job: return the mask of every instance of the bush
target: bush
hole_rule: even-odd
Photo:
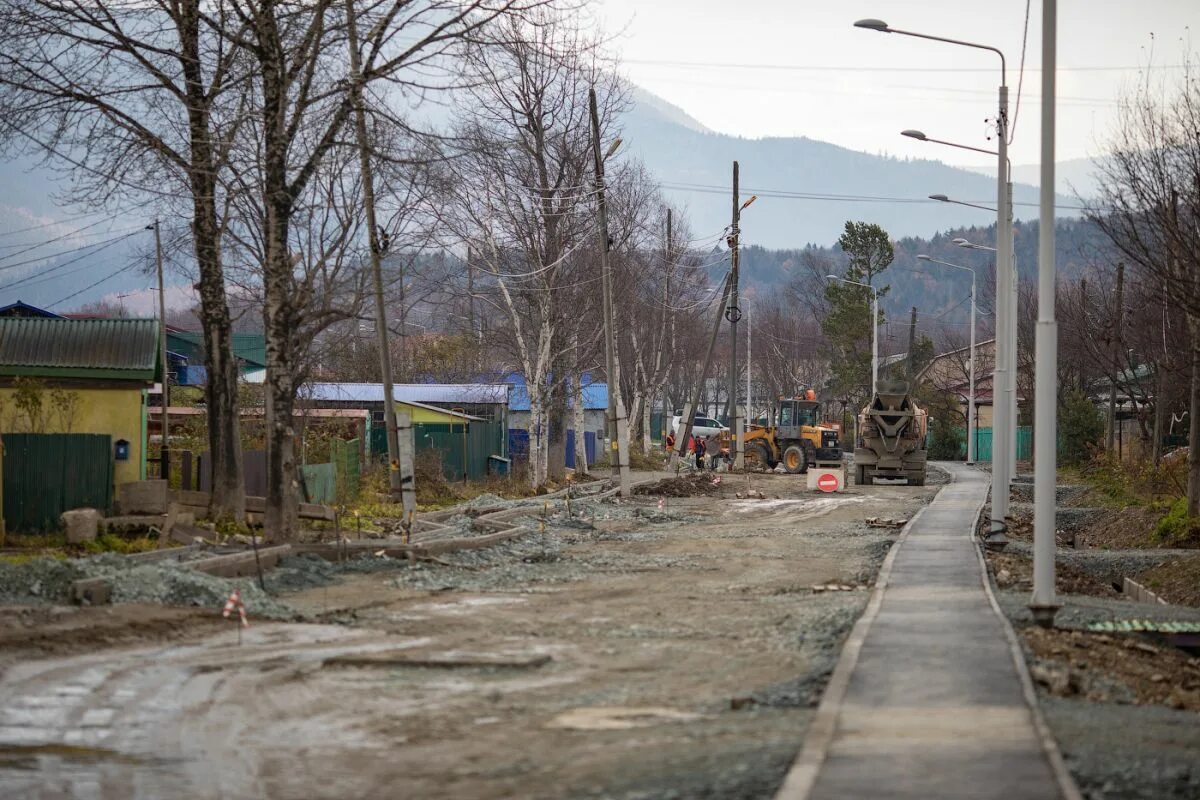
[[[1171,507],[1169,511],[1158,523],[1155,532],[1158,537],[1166,543],[1175,546],[1195,546],[1200,543],[1200,519],[1188,516],[1187,509],[1187,500],[1186,497],[1177,500]]]
[[[1067,394],[1059,413],[1058,425],[1060,438],[1060,461],[1065,464],[1077,465],[1088,461],[1097,448],[1104,432],[1104,423],[1101,413],[1084,393],[1077,391]]]
[[[932,460],[958,460],[962,457],[965,440],[964,432],[944,417],[934,418],[931,424],[931,434],[928,453],[928,458]]]

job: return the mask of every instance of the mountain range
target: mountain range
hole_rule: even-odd
[[[715,132],[667,101],[635,86],[621,126],[626,151],[639,158],[659,181],[668,200],[685,210],[694,244],[706,249],[722,241],[729,221],[732,161],[740,161],[741,197],[758,194],[758,201],[742,215],[742,243],[772,249],[795,249],[811,244],[827,247],[836,241],[848,219],[879,223],[895,239],[934,236],[938,231],[989,225],[995,216],[987,211],[928,200],[927,195],[937,193],[985,206],[995,204],[995,181],[982,173],[926,159],[903,159],[860,152],[805,137],[748,139]],[[20,299],[36,305],[65,301],[56,310],[69,309],[98,299],[146,289],[150,282],[143,269],[147,242],[138,234],[90,259],[84,249],[79,265],[67,267],[80,247],[103,240],[106,231],[131,231],[145,224],[144,220],[121,218],[88,231],[87,238],[64,236],[61,242],[30,254],[62,253],[60,257],[27,263],[29,258],[13,258],[23,244],[66,234],[101,217],[75,218],[81,211],[58,204],[69,191],[48,169],[27,158],[0,162],[0,306]],[[1020,183],[1014,187],[1017,218],[1036,219],[1037,188]],[[1069,180],[1081,182],[1090,171],[1087,163],[1063,165]],[[1059,197],[1060,216],[1078,215],[1078,201],[1068,194]],[[24,231],[54,219],[60,223]]]
[[[879,223],[893,238],[934,235],[937,231],[972,225],[987,225],[996,215],[983,210],[929,200],[927,195],[939,193],[958,200],[995,207],[995,180],[976,171],[926,159],[902,159],[856,151],[804,137],[746,139],[712,131],[679,108],[646,91],[635,88],[621,133],[629,151],[638,156],[658,179],[668,200],[685,208],[695,239],[715,239],[730,221],[732,161],[739,161],[741,197],[758,194],[758,200],[742,217],[742,242],[770,248],[796,248],[810,244],[827,245],[837,240],[847,219]],[[1015,218],[1037,219],[1038,188],[1026,183],[1014,184]],[[1078,200],[1069,194],[1058,195],[1059,216],[1078,216]],[[1076,180],[1088,172],[1084,164],[1071,164],[1071,177]],[[1014,168],[1014,176],[1029,175]]]

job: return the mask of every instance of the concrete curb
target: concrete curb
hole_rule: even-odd
[[[866,607],[850,632],[806,734],[802,748],[775,796],[776,800],[805,800],[809,797],[836,731],[837,719],[862,648],[870,628],[879,612],[897,553],[928,505],[913,515],[889,550],[876,579],[876,584]],[[951,472],[947,487],[955,481]],[[940,488],[934,498],[942,493]]]
[[[1010,652],[1021,683],[1023,695],[1031,714],[1036,732],[1064,800],[1083,800],[1081,793],[1065,764],[1062,754],[1043,716],[1020,642],[1010,621],[999,605],[993,589],[981,543],[975,537],[983,509],[988,499],[986,494],[972,520],[968,535],[972,540],[981,571],[981,579],[990,607],[999,620],[1009,644]]]

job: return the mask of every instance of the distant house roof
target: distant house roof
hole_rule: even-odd
[[[151,319],[107,319],[77,320],[61,318],[0,317],[0,375],[85,378],[154,381],[161,377],[158,341],[158,321]]]
[[[585,410],[606,410],[608,403],[608,388],[605,382],[589,382],[589,376],[585,375],[582,392]],[[513,386],[509,402],[509,411],[522,412],[530,411],[531,406],[526,384],[523,377],[513,372],[504,379]],[[568,406],[571,406],[570,392],[568,394]]]
[[[231,338],[234,356],[242,361],[248,367],[264,368],[266,364],[266,343],[264,334],[242,333],[234,333]],[[203,364],[203,334],[199,332],[173,330],[168,326],[167,338],[170,350],[184,356],[193,364]]]
[[[508,403],[509,388],[508,384],[395,384],[393,395],[395,401],[418,404],[467,404],[504,405]],[[336,402],[384,403],[383,383],[312,383],[304,385],[299,394],[301,398],[317,401]]]
[[[0,307],[0,317],[9,317],[62,318],[62,316],[53,312],[17,300],[16,302]]]

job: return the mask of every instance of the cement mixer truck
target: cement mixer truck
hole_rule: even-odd
[[[876,478],[906,479],[909,486],[924,486],[926,478],[926,449],[927,413],[916,405],[909,393],[909,384],[905,381],[887,381],[879,380],[875,395],[858,417],[858,433],[854,455],[857,485],[871,485]]]

